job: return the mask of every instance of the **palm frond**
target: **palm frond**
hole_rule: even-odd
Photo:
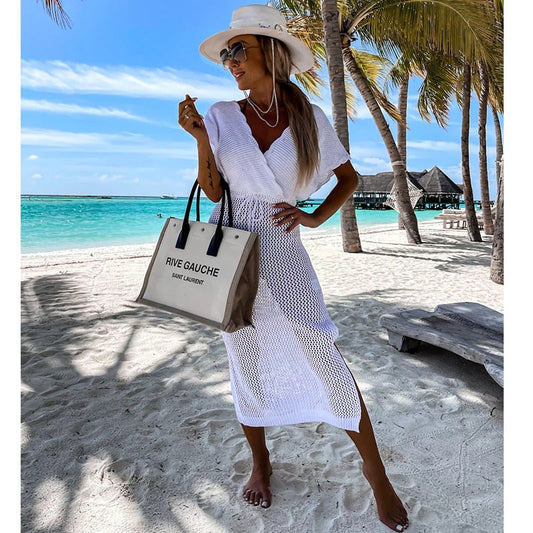
[[[389,101],[384,87],[384,83],[387,73],[390,68],[391,64],[389,60],[381,56],[358,50],[351,48],[351,52],[354,59],[369,85],[377,101],[382,109],[397,122],[403,122],[400,113],[397,107]]]
[[[386,55],[393,54],[397,55],[398,49],[403,52],[407,49],[424,49],[428,44],[449,56],[459,51],[472,61],[480,59],[491,60],[493,42],[499,38],[495,29],[493,17],[488,15],[487,0],[387,0],[372,2],[359,2],[352,0],[346,0],[358,5],[362,4],[367,8],[364,12],[364,17],[355,16],[359,21],[355,30],[363,43],[375,45],[379,53]],[[368,9],[368,4],[372,4],[372,9]]]
[[[297,82],[303,89],[306,93],[319,97],[321,97],[320,87],[324,87],[325,85],[324,81],[318,73],[316,69],[313,69],[308,71],[294,75]]]
[[[64,9],[61,3],[61,0],[40,0],[45,10],[50,17],[62,28],[71,28],[70,18]]]
[[[442,127],[447,127],[451,99],[455,92],[458,80],[458,69],[459,63],[451,60],[439,54],[428,54],[423,63],[424,72],[422,76],[423,80],[419,90],[418,107],[418,111],[423,119],[430,122],[430,115],[433,114],[437,123]]]

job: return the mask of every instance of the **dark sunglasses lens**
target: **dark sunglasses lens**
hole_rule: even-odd
[[[232,58],[235,62],[239,63],[246,60],[245,50],[242,42],[237,42],[232,45],[229,51],[227,49],[223,49],[220,53],[220,58],[222,65],[227,69],[229,62]]]
[[[245,50],[242,42],[236,42],[231,48],[231,54],[235,61],[240,62],[245,60],[246,59]]]

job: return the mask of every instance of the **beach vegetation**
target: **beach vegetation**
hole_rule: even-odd
[[[328,70],[334,128],[345,149],[349,152],[349,140],[348,117],[345,76],[341,44],[341,37],[338,22],[337,0],[322,0],[321,9],[322,13],[325,49]],[[341,230],[344,252],[363,252],[355,211],[354,198],[352,194],[340,208]]]
[[[52,19],[52,20],[62,28],[71,28],[71,24],[70,19],[68,15],[64,9],[62,5],[61,0],[38,0],[40,2],[47,13]]]
[[[412,0],[344,0],[337,2],[339,30],[345,69],[371,113],[388,152],[395,179],[396,206],[409,242],[421,243],[417,222],[410,200],[406,170],[406,143],[393,138],[385,113],[399,124],[405,134],[406,120],[401,111],[388,100],[386,90],[372,85],[369,73],[368,52],[360,48],[366,47],[376,50],[381,57],[402,64],[403,72],[399,107],[405,107],[405,95],[408,88],[408,77],[414,75],[422,76],[423,82],[418,106],[422,117],[428,119],[432,113],[440,125],[445,125],[451,97],[457,85],[452,82],[460,80],[464,91],[470,90],[471,65],[483,62],[492,70],[498,61],[493,44],[499,38],[490,9],[503,13],[499,0],[451,0],[447,2]],[[309,44],[319,61],[324,57],[324,35],[320,19],[322,3],[315,0],[285,0],[277,2],[277,7],[285,11],[291,32]],[[463,156],[463,173],[467,201],[471,190],[469,168]],[[458,95],[459,103],[465,102],[464,92]]]

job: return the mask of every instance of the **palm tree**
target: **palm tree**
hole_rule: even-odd
[[[498,115],[498,106],[491,102],[490,106],[493,118],[496,142],[496,171],[497,183],[499,183],[500,177],[500,172],[501,168],[499,163],[501,162],[503,155],[503,147],[502,132],[500,123]],[[490,96],[489,99],[490,102]]]
[[[401,117],[397,124],[397,141],[398,149],[407,168],[407,113],[409,85],[411,76],[416,75],[423,79],[419,90],[418,109],[422,118],[430,123],[430,114],[434,115],[438,124],[445,128],[447,124],[449,109],[449,103],[451,96],[455,91],[456,81],[456,70],[451,67],[448,60],[443,57],[439,52],[432,51],[428,46],[428,50],[412,51],[410,58],[405,54],[401,55],[389,73],[387,83],[398,88],[398,107]],[[401,218],[398,223],[401,229]]]
[[[473,201],[468,160],[468,135],[465,130],[469,125],[470,93],[472,82],[477,89],[480,104],[479,123],[478,131],[480,139],[480,187],[482,199],[483,216],[487,234],[494,233],[488,183],[486,155],[486,111],[490,94],[492,90],[492,99],[503,106],[503,3],[497,6],[500,0],[485,0],[481,6],[481,11],[491,23],[493,29],[491,43],[491,53],[486,55],[463,56],[464,65],[462,87],[461,102],[463,113],[462,138],[461,144],[462,150],[462,165],[465,207],[468,233],[470,240],[480,242],[481,238]],[[475,70],[472,67],[477,65],[479,69]]]
[[[492,32],[484,13],[478,10],[481,0],[449,0],[445,2],[417,0],[342,0],[337,3],[339,10],[339,26],[345,66],[372,115],[388,151],[392,167],[399,214],[404,224],[409,242],[420,243],[417,220],[411,205],[405,164],[383,113],[382,107],[396,120],[400,120],[398,111],[370,83],[361,64],[362,53],[352,48],[351,43],[356,40],[375,47],[382,56],[398,56],[405,50],[424,50],[430,43],[436,50],[449,55],[460,50],[469,57],[479,54],[479,42],[490,42]],[[279,3],[292,18],[290,26],[293,33],[316,49],[318,43],[323,41],[323,26],[317,23],[320,13],[315,0],[286,0]]]
[[[63,8],[60,0],[40,0],[45,10],[48,14],[60,27],[65,28],[71,28],[70,18]]]
[[[488,63],[482,60],[478,61],[478,73],[476,87],[480,104],[479,111],[479,121],[478,132],[480,140],[480,184],[484,226],[484,232],[489,235],[494,234],[494,227],[491,209],[488,180],[486,149],[486,117],[489,104],[493,108],[503,109],[503,3],[497,7],[493,0],[487,0],[486,9],[488,16],[492,18],[498,37],[493,44],[495,52],[494,57],[494,62]],[[501,132],[496,131],[498,156],[496,160],[500,161],[504,149],[501,145]],[[496,167],[496,175],[499,176],[500,166],[497,162]],[[499,128],[499,122],[496,115],[495,128]]]
[[[394,177],[394,186],[396,197],[395,201],[402,224],[407,234],[408,242],[418,244],[422,242],[418,229],[418,224],[409,195],[406,164],[401,155],[390,129],[389,125],[363,70],[359,66],[357,59],[357,52],[350,47],[349,41],[346,37],[343,41],[343,55],[345,64],[355,84],[362,96],[377,126],[389,155]]]
[[[496,172],[498,188],[496,202],[496,214],[494,226],[493,245],[490,272],[490,279],[495,282],[500,284],[504,284],[504,181],[503,158],[503,147],[500,123],[498,116],[498,112],[503,112],[503,79],[500,84],[494,84],[490,86],[489,103],[493,116],[496,140]],[[494,16],[495,24],[502,36],[499,43],[503,45],[503,0],[490,0],[490,7]],[[501,61],[499,65],[503,72],[503,51],[500,47],[500,53]]]
[[[407,170],[407,112],[408,102],[409,80],[409,72],[403,72],[399,81],[398,88],[398,108],[401,118],[401,119],[397,124],[397,141],[398,149]],[[398,225],[399,229],[404,229],[404,226],[402,222],[401,216],[398,216]]]
[[[489,92],[489,81],[487,68],[484,62],[480,61],[478,64],[478,71],[480,84],[479,97],[478,125],[479,147],[479,163],[480,185],[481,200],[483,219],[484,233],[487,235],[493,235],[494,231],[493,219],[492,215],[488,179],[487,156],[486,151],[486,128]]]
[[[474,0],[438,2],[409,0],[403,2],[383,0],[379,2],[349,2],[365,9],[363,16],[366,20],[359,33],[361,40],[370,39],[380,53],[398,55],[398,51],[411,60],[424,52],[429,53],[434,62],[437,53],[446,57],[459,51],[466,57],[488,57],[488,43],[492,42],[493,33],[489,19],[483,11],[479,11],[480,1]],[[395,184],[406,183],[406,178],[400,179],[399,173],[405,175],[405,165],[397,162],[393,148],[388,146],[390,141],[386,141],[395,175]],[[404,213],[409,206],[404,205]],[[407,203],[405,197],[401,200]]]
[[[469,151],[470,108],[471,96],[471,65],[466,61],[463,67],[463,74],[461,87],[460,102],[462,109],[461,148],[461,164],[463,180],[463,192],[468,235],[471,241],[476,242],[482,242],[476,215],[470,174]]]
[[[500,284],[504,284],[504,196],[504,183],[503,154],[501,158],[497,163],[500,169],[498,173],[499,177],[498,182],[498,189],[496,205],[496,217],[494,227],[494,232],[490,271],[490,279],[496,283]]]
[[[331,96],[334,128],[345,149],[349,152],[348,112],[347,114],[345,79],[343,60],[341,52],[341,40],[339,30],[337,5],[336,0],[322,0],[321,6],[326,56]],[[359,235],[355,211],[353,194],[343,205],[340,211],[343,248],[345,252],[363,252]]]
[[[493,244],[490,271],[490,279],[496,283],[500,284],[504,284],[504,182],[503,159],[503,146],[501,130],[498,114],[498,105],[492,102],[490,105],[493,116],[496,139],[496,165],[497,187],[497,194],[495,203],[496,211],[494,226]]]

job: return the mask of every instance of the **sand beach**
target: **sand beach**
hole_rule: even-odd
[[[359,455],[343,431],[320,422],[266,429],[274,471],[272,478],[273,503],[270,509],[255,508],[242,500],[241,490],[248,477],[251,462],[245,438],[234,415],[225,349],[218,331],[135,303],[154,245],[133,245],[21,255],[21,348],[22,352],[21,521],[23,532],[188,533],[299,533],[382,532],[391,531],[379,522],[370,487],[362,476]],[[361,236],[364,254],[343,254],[340,233],[306,232],[303,239],[321,283],[329,311],[340,332],[337,344],[363,392],[389,476],[410,514],[410,532],[503,532],[503,389],[478,365],[427,344],[419,354],[401,354],[388,345],[386,333],[377,323],[381,314],[409,308],[433,309],[437,304],[470,301],[504,312],[504,288],[489,279],[491,236],[480,243],[469,242],[464,230],[444,229],[438,221],[420,223],[423,245],[407,245],[404,233],[393,226],[365,228]]]

